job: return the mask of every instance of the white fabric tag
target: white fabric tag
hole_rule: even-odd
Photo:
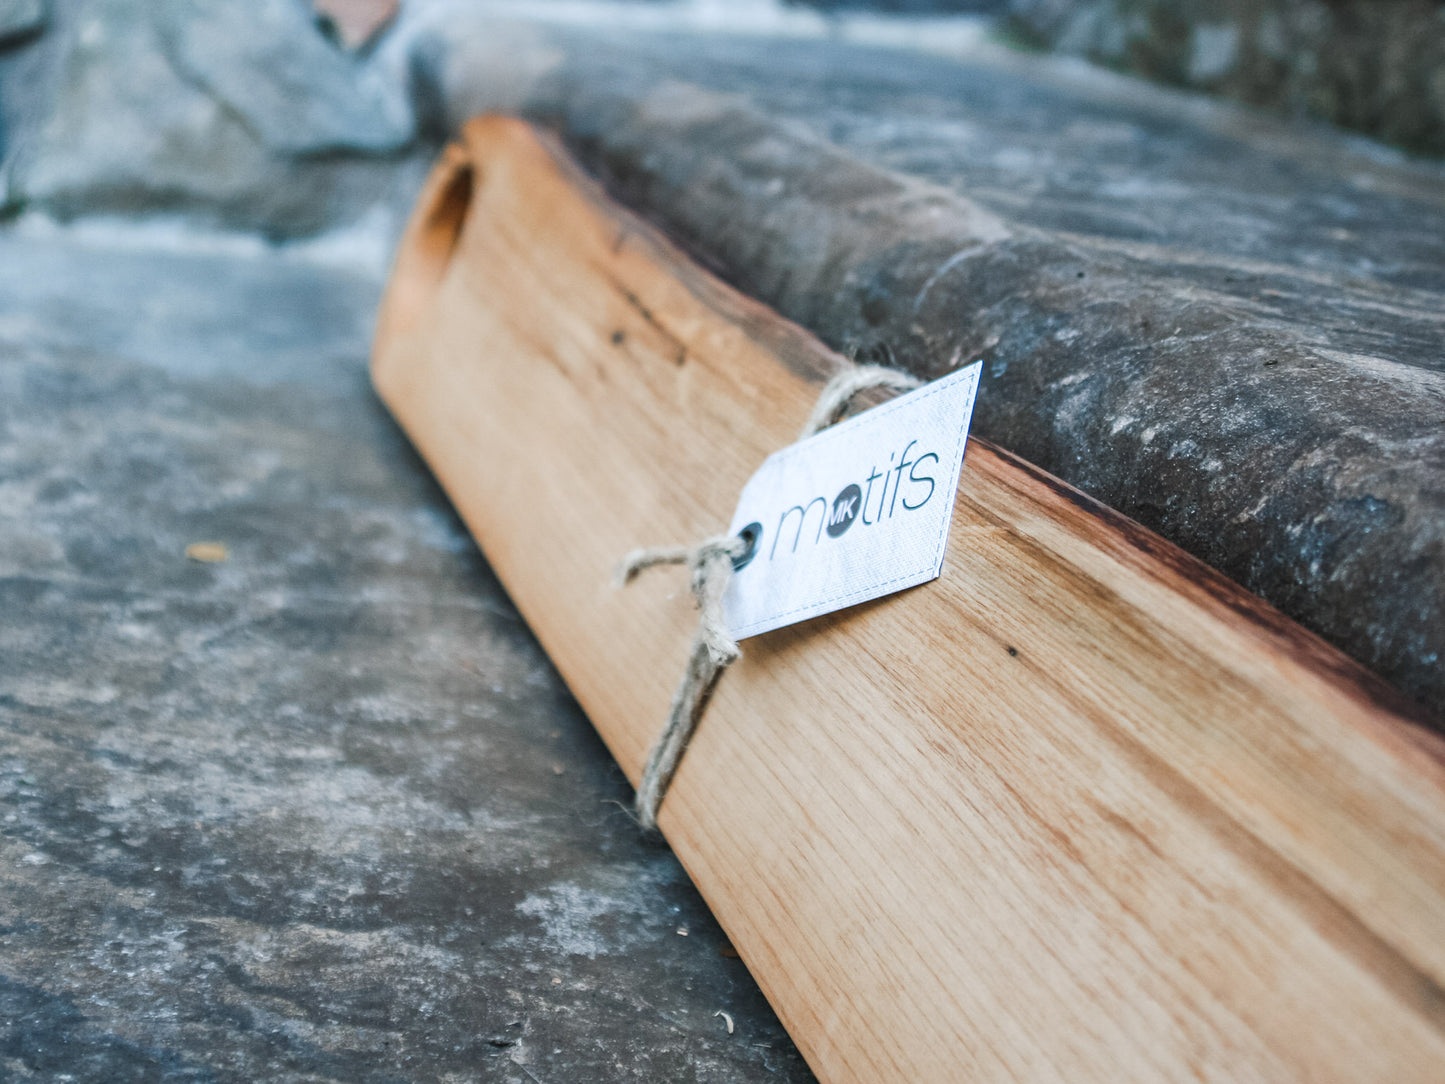
[[[941,572],[961,466],[982,364],[974,364],[840,423],[771,455],[744,487],[729,532],[737,535],[750,526],[757,537],[751,559],[734,574],[723,602],[731,636],[742,639],[889,594],[937,578]]]

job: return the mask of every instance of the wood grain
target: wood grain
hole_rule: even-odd
[[[999,449],[970,441],[941,579],[886,599],[744,642],[744,658],[726,674],[661,810],[661,827],[822,1080],[1439,1080],[1445,1077],[1445,755],[1438,740],[1399,714],[1390,693],[1344,657],[1157,537]],[[517,120],[474,120],[434,173],[403,243],[378,327],[373,374],[378,389],[442,481],[494,567],[623,768],[635,783],[680,671],[694,618],[680,574],[651,573],[623,592],[609,585],[614,563],[633,546],[696,540],[724,526],[743,483],[767,454],[789,442],[838,359],[800,330],[706,275],[646,225],[611,204],[547,139]]]

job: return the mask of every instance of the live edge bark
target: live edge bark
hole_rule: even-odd
[[[1391,298],[1390,333],[1378,333],[1375,301],[1347,290],[1303,303],[1301,312],[1271,294],[1268,268],[1187,267],[1188,253],[1158,253],[1008,222],[954,192],[875,167],[802,129],[759,112],[746,98],[663,79],[613,52],[603,61],[558,31],[489,29],[489,34],[417,50],[414,68],[447,125],[483,108],[503,106],[550,123],[620,200],[643,211],[723,277],[843,350],[932,377],[978,357],[986,360],[974,431],[1048,469],[1183,547],[1368,665],[1415,700],[1438,728],[1445,715],[1445,545],[1445,377],[1438,369],[1445,322],[1406,290]],[[1317,326],[1321,306],[1332,313],[1333,326]]]

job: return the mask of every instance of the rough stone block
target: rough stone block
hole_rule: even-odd
[[[393,158],[408,146],[413,130],[410,108],[400,87],[369,65],[328,43],[300,3],[283,0],[254,4],[225,0],[191,3],[184,0],[93,0],[79,5],[47,36],[29,50],[28,71],[4,78],[4,96],[24,98],[18,117],[11,117],[10,200],[44,208],[56,214],[187,212],[198,218],[283,235],[313,231],[350,217],[388,196],[395,173]]]

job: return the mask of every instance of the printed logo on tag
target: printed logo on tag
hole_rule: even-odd
[[[755,535],[753,555],[733,576],[723,603],[732,636],[742,639],[886,595],[936,578],[941,573],[961,465],[982,365],[977,363],[862,413],[771,455],[744,487],[729,532]]]

